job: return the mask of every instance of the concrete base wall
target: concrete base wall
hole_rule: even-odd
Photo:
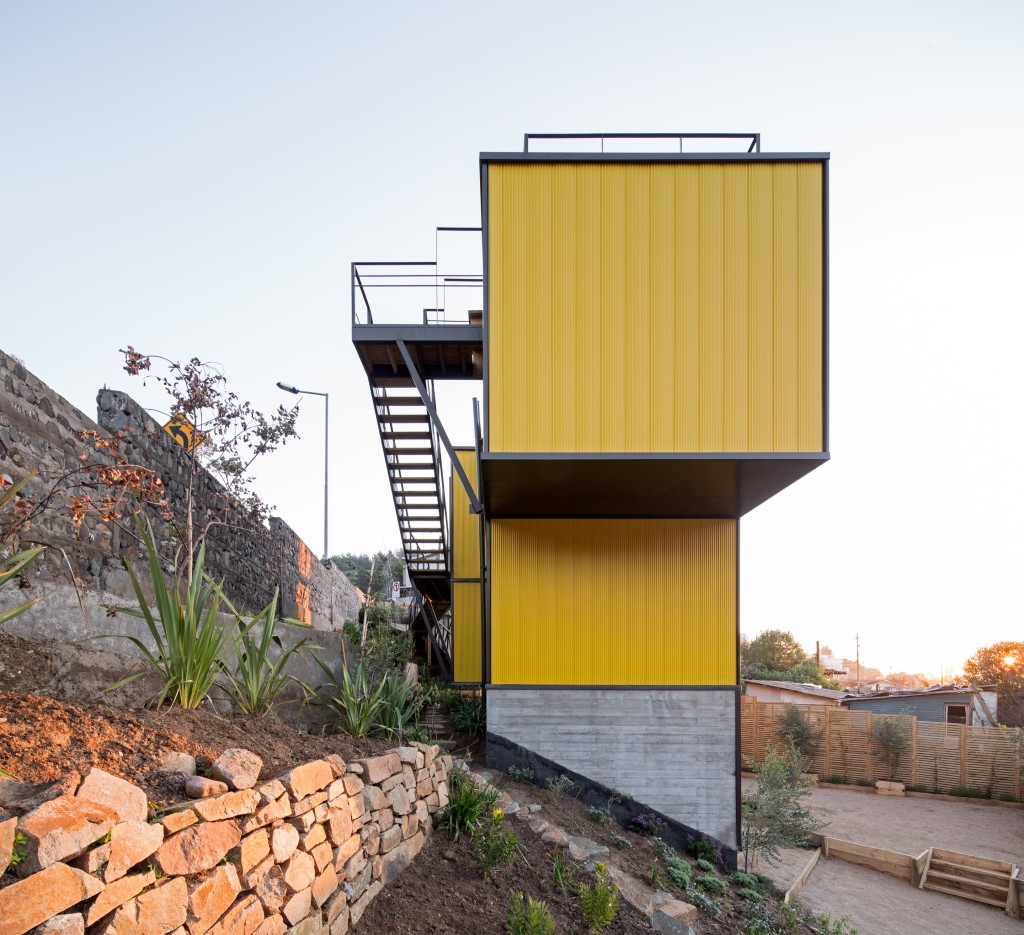
[[[712,836],[730,847],[738,847],[737,785],[740,776],[737,758],[737,693],[735,689],[560,689],[491,687],[487,699],[487,732],[505,739],[610,788],[620,790],[682,824]]]

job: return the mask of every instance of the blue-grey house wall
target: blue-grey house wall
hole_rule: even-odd
[[[891,715],[906,714],[917,717],[920,721],[941,723],[945,722],[945,704],[965,704],[969,709],[972,704],[972,694],[968,692],[921,696],[907,696],[890,698],[864,699],[851,699],[843,703],[852,710]]]

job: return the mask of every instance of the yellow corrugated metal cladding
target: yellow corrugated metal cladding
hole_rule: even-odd
[[[494,519],[491,523],[492,564],[491,605],[492,681],[496,684],[643,685],[735,685],[737,676],[736,521],[723,519]]]
[[[453,630],[454,675],[455,682],[479,682],[481,678],[481,613],[479,584],[456,582],[453,586],[453,603],[452,608]],[[458,476],[453,476],[452,490],[453,560],[453,576],[457,579],[480,579],[479,544],[479,518],[469,510],[469,500]],[[455,451],[460,463],[472,483],[476,483],[476,459],[474,451],[461,449]]]
[[[822,165],[818,163],[688,163],[490,164],[488,168],[489,316],[489,449],[498,452],[805,452],[822,450]]]
[[[453,598],[454,682],[481,682],[481,621],[480,585],[472,583],[454,583],[453,588]]]

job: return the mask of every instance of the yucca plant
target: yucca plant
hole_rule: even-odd
[[[168,703],[194,709],[207,697],[221,672],[225,670],[224,659],[235,647],[246,630],[237,634],[229,627],[221,627],[217,620],[223,602],[222,585],[215,583],[204,573],[205,543],[199,548],[189,585],[181,580],[178,564],[180,549],[175,559],[173,584],[169,586],[164,576],[152,527],[147,521],[146,525],[136,524],[147,551],[150,581],[154,594],[153,607],[147,600],[139,580],[126,558],[125,563],[140,608],[118,608],[119,612],[144,619],[156,646],[155,653],[138,637],[122,636],[135,644],[145,657],[147,665],[145,670],[121,680],[107,690],[119,688],[150,672],[157,673],[163,687],[149,701],[157,706]]]
[[[34,547],[0,558],[0,588],[15,580],[21,571],[43,551],[45,547]],[[9,504],[13,504],[14,499],[21,488],[26,485],[35,472],[10,485],[0,479],[0,509],[4,509]],[[35,598],[5,610],[0,610],[0,625],[8,622],[26,611],[36,603],[39,598]]]
[[[340,680],[314,652],[313,658],[328,677],[329,683],[321,687],[326,702],[337,716],[335,723],[339,730],[354,737],[363,737],[377,728],[384,697],[386,679],[382,681],[371,691],[363,662],[358,664],[353,675],[346,666],[342,666]]]
[[[303,638],[285,649],[281,639],[275,632],[279,619],[276,613],[279,593],[276,589],[271,601],[248,625],[236,612],[237,641],[235,647],[236,666],[234,671],[224,669],[228,683],[224,689],[238,709],[244,714],[265,715],[270,713],[287,683],[291,681],[306,690],[304,683],[285,673],[285,667],[292,656],[306,647],[317,649],[308,638]],[[262,632],[258,640],[254,638],[254,628],[262,623]],[[280,652],[276,659],[271,658],[272,649],[275,645]],[[297,620],[287,619],[288,624],[308,626]]]

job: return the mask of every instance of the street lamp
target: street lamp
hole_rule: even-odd
[[[325,445],[324,468],[324,510],[323,561],[326,565],[328,558],[328,465],[329,441],[329,394],[325,392],[318,392],[298,389],[294,386],[278,381],[276,384],[279,389],[294,394],[313,395],[322,396],[325,400]]]

